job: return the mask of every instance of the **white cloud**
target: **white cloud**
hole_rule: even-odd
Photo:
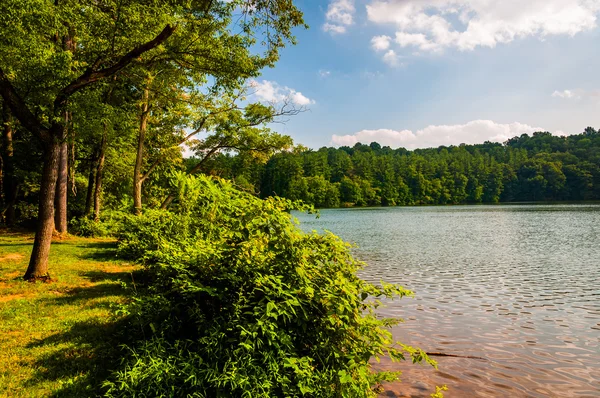
[[[344,26],[336,25],[328,23],[325,23],[323,26],[324,31],[329,32],[333,34],[341,34],[346,32],[346,27]]]
[[[334,34],[346,33],[347,27],[354,23],[354,15],[355,13],[354,0],[332,0],[329,4],[326,14],[325,13],[326,22],[323,26],[324,31]]]
[[[552,97],[557,98],[568,100],[600,100],[600,90],[595,90],[573,89],[566,89],[568,90],[556,91],[552,92]]]
[[[391,37],[384,35],[380,35],[382,36],[376,36],[372,38],[371,42],[372,48],[376,51],[382,51],[387,50],[390,46]]]
[[[579,95],[575,94],[575,92],[571,90],[565,90],[561,91],[554,91],[552,95],[552,97],[556,98],[571,99],[579,99],[580,97]]]
[[[413,46],[417,47],[422,50],[433,50],[438,48],[436,44],[427,39],[426,35],[419,33],[414,33],[396,32],[395,42],[402,47]]]
[[[290,96],[293,103],[302,106],[306,106],[314,103],[314,101],[310,99],[305,96],[300,92],[293,92],[293,90]]]
[[[402,66],[402,64],[400,61],[400,57],[396,53],[395,51],[390,49],[384,54],[382,58],[385,63],[392,67],[395,67]]]
[[[402,47],[415,47],[421,51],[437,51],[447,48],[457,48],[461,50],[472,50],[478,47],[488,47],[492,48],[501,43],[508,43],[518,38],[535,37],[542,39],[554,35],[572,35],[597,27],[597,15],[600,10],[600,0],[503,0],[499,1],[485,0],[372,0],[367,6],[368,19],[375,24],[393,24],[396,28],[395,41]]]
[[[379,129],[375,130],[363,130],[351,135],[332,135],[331,145],[341,146],[352,146],[358,142],[365,144],[375,141],[393,148],[402,147],[412,149],[464,144],[479,144],[486,141],[497,142],[504,142],[510,138],[524,134],[531,134],[537,131],[546,131],[542,128],[520,123],[502,124],[496,123],[490,120],[475,120],[465,124],[453,125],[431,125],[415,132],[408,130]]]
[[[319,76],[322,78],[326,78],[330,76],[331,75],[331,71],[322,69],[318,71]]]
[[[315,101],[306,97],[300,92],[285,86],[281,86],[276,82],[265,80],[259,82],[254,80],[250,82],[250,87],[254,90],[252,94],[254,96],[260,101],[270,103],[278,103],[286,101],[292,102],[294,104],[300,106],[305,106],[316,103]]]

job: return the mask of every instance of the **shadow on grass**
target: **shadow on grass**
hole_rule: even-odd
[[[81,257],[82,259],[99,261],[105,262],[109,261],[113,261],[117,259],[117,246],[116,242],[108,241],[110,242],[87,242],[82,244],[78,244],[77,246],[91,251],[82,254]]]
[[[92,282],[120,282],[135,286],[142,287],[146,284],[148,278],[143,269],[136,269],[128,272],[127,271],[119,272],[91,271],[85,271],[80,273],[80,275],[88,279]]]
[[[30,248],[33,244],[33,240],[30,241],[32,242],[22,243],[24,242],[12,243],[8,243],[4,242],[0,243],[0,247],[15,247]]]
[[[32,386],[45,381],[65,381],[60,387],[49,396],[54,397],[90,397],[103,395],[102,382],[108,378],[111,372],[119,368],[122,358],[125,353],[121,346],[127,338],[124,331],[131,330],[129,318],[106,323],[95,321],[78,322],[65,332],[56,334],[30,344],[28,348],[52,347],[62,344],[68,344],[68,347],[46,354],[35,362],[36,374],[25,385]]]
[[[135,280],[135,277],[138,271],[130,272],[115,272],[93,271],[85,271],[78,274],[84,277],[92,282],[103,282],[107,281],[114,282],[121,282],[130,283]]]
[[[59,305],[84,305],[89,302],[86,307],[110,307],[115,300],[97,300],[104,298],[113,297],[124,298],[131,297],[133,293],[133,289],[143,289],[143,284],[140,282],[144,279],[142,270],[138,270],[131,272],[84,271],[79,274],[92,282],[97,284],[90,286],[78,287],[67,290],[63,295],[51,299],[54,304]]]
[[[131,320],[127,318],[109,320],[105,318],[77,322],[67,330],[30,343],[26,348],[47,348],[50,352],[45,354],[34,363],[36,373],[25,385],[34,386],[45,381],[62,381],[60,388],[49,396],[54,397],[90,397],[103,395],[102,382],[107,379],[112,371],[118,369],[125,352],[120,346],[135,337],[131,335]],[[68,291],[62,296],[51,299],[57,305],[74,305],[78,307],[107,307],[113,304],[115,300],[97,300],[109,297],[130,297],[132,291],[115,282],[131,282],[131,274],[126,272],[113,273],[98,271],[89,271],[81,274],[91,280],[104,282],[92,286],[75,288]],[[54,346],[68,346],[55,350]]]
[[[68,290],[62,296],[51,299],[54,304],[61,305],[81,305],[81,302],[86,302],[107,297],[126,297],[131,294],[119,284],[106,282],[107,283],[102,283],[88,287],[80,287]],[[92,304],[95,306],[103,303],[93,302]]]

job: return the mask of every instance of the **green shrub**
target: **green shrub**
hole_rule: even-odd
[[[355,273],[363,265],[352,258],[348,245],[332,234],[303,233],[291,220],[289,208],[303,207],[286,200],[271,198],[264,201],[236,190],[228,182],[200,177],[179,177],[179,199],[172,211],[149,211],[138,217],[131,216],[125,220],[120,237],[120,253],[137,259],[145,265],[149,280],[148,291],[126,309],[135,320],[131,334],[140,336],[138,343],[130,345],[124,365],[106,382],[107,396],[232,397],[375,397],[382,381],[397,380],[398,373],[373,371],[368,361],[373,357],[388,356],[395,360],[404,359],[406,354],[414,361],[425,360],[432,363],[422,351],[394,343],[388,330],[398,320],[378,319],[374,313],[380,298],[402,297],[412,293],[402,288],[387,284],[377,287],[359,279]]]
[[[101,237],[107,237],[114,236],[118,234],[126,214],[121,212],[113,211],[108,211],[103,214],[100,220],[96,221],[89,217],[84,217],[72,219],[70,222],[70,229],[72,233],[79,236],[96,238]]]

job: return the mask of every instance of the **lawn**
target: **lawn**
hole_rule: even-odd
[[[53,281],[49,283],[29,283],[22,280],[27,264],[33,241],[33,234],[9,232],[0,229],[0,397],[78,397],[93,396],[97,390],[97,381],[102,380],[112,363],[117,360],[114,339],[119,330],[120,319],[114,316],[114,306],[124,301],[134,293],[136,267],[116,258],[114,240],[104,239],[67,238],[52,243],[49,268]]]

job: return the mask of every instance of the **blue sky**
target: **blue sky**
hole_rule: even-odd
[[[307,111],[291,118],[285,125],[273,125],[279,132],[291,135],[297,143],[313,148],[377,141],[385,145],[410,148],[504,140],[513,136],[543,130],[559,134],[581,133],[586,126],[600,127],[600,27],[597,19],[600,15],[600,0],[403,0],[333,0],[329,1],[297,0],[311,29],[297,31],[298,45],[284,49],[280,61],[274,69],[266,70],[256,83],[256,96],[263,101],[277,101],[287,97]]]

